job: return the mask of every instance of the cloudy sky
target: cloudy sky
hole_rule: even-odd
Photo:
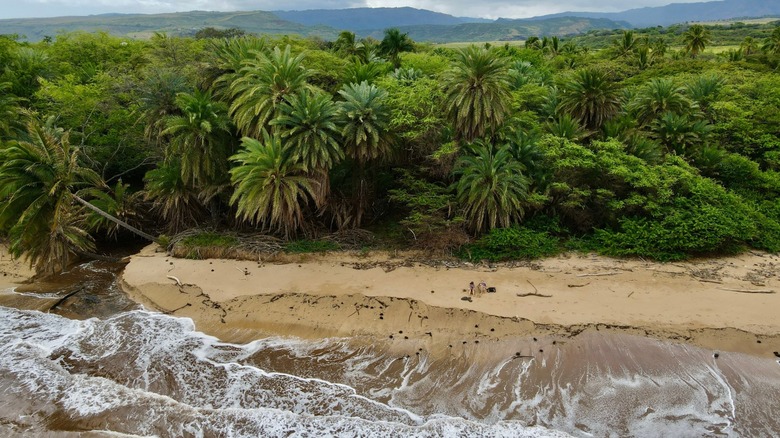
[[[573,11],[610,12],[645,6],[659,6],[671,3],[693,3],[707,0],[637,0],[630,2],[623,0],[560,0],[553,2],[549,0],[346,0],[148,0],[0,0],[0,18],[43,17],[70,15],[86,15],[116,12],[121,13],[154,13],[199,10],[220,11],[251,10],[285,10],[332,9],[358,7],[395,7],[408,6],[436,11],[458,16],[493,18],[503,17],[510,18],[520,18],[559,12]]]

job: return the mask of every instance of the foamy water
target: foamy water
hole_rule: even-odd
[[[195,331],[190,320],[141,311],[126,312],[104,320],[75,321],[49,314],[0,307],[0,409],[3,423],[42,432],[46,427],[56,430],[87,430],[110,431],[136,435],[179,436],[420,436],[498,436],[559,437],[567,434],[538,427],[527,427],[517,421],[503,421],[491,424],[443,415],[421,415],[359,395],[349,386],[277,372],[268,372],[235,360],[257,354],[262,350],[262,342],[242,346],[226,344]]]
[[[99,314],[101,319],[76,320],[37,311],[0,307],[0,435],[48,436],[51,431],[95,431],[113,436],[210,437],[302,436],[517,437],[603,436],[668,437],[729,436],[780,437],[780,364],[773,358],[723,352],[716,359],[711,351],[685,344],[627,335],[585,333],[569,338],[482,339],[480,344],[465,341],[432,355],[423,343],[400,353],[396,342],[360,338],[311,340],[266,337],[244,345],[229,344],[194,330],[193,321],[140,310],[126,311],[131,305],[113,280],[113,272],[97,264],[86,264],[71,276],[86,287],[81,299],[67,304],[66,315]],[[27,300],[55,303],[61,294],[16,295]]]

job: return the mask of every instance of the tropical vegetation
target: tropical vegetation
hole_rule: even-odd
[[[780,27],[771,24],[724,27],[681,25],[662,28],[589,32],[574,38],[540,35],[528,39],[525,45],[483,44],[457,49],[418,44],[396,29],[387,29],[382,41],[343,31],[334,41],[297,37],[265,37],[236,32],[202,32],[195,38],[157,34],[148,40],[133,40],[100,33],[66,33],[34,44],[14,36],[0,36],[0,234],[15,256],[26,257],[42,274],[53,273],[115,241],[132,241],[138,227],[154,235],[173,235],[189,229],[209,229],[208,235],[266,234],[290,242],[290,249],[339,247],[323,237],[367,229],[386,244],[434,250],[477,260],[544,256],[568,248],[668,260],[753,249],[780,251],[780,126]],[[712,51],[726,40],[733,47]]]

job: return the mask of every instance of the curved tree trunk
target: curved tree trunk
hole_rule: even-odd
[[[152,242],[157,242],[157,238],[146,233],[109,214],[105,212],[83,199],[77,195],[71,193],[74,199],[80,203],[94,212],[107,219],[132,232],[137,235],[146,239]]]

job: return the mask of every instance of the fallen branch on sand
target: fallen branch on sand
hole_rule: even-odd
[[[605,273],[598,273],[580,274],[576,276],[578,277],[586,277],[605,276],[610,276],[620,274],[620,272],[609,272]]]
[[[179,279],[177,277],[173,276],[166,276],[167,278],[176,282],[177,286],[182,287],[180,286],[184,286],[183,285]]]
[[[527,296],[541,297],[548,298],[552,296],[550,295],[543,295],[538,293],[538,290],[534,284],[529,281],[531,280],[526,280],[534,289],[534,293],[520,294],[516,294],[516,296],[521,297],[529,297]]]
[[[588,283],[580,284],[568,284],[567,286],[570,288],[577,288],[586,286],[590,284],[589,281]]]
[[[548,298],[553,296],[551,295],[547,295],[535,293],[531,293],[521,294],[517,293],[516,296],[519,297],[527,297],[531,296],[535,297],[539,297]]]
[[[695,279],[702,282],[713,283],[718,284],[722,284],[722,281],[716,280],[707,279],[694,276]]]
[[[776,292],[773,290],[759,290],[739,289],[735,289],[718,287],[717,289],[727,291],[742,293],[763,294],[773,294]]]

